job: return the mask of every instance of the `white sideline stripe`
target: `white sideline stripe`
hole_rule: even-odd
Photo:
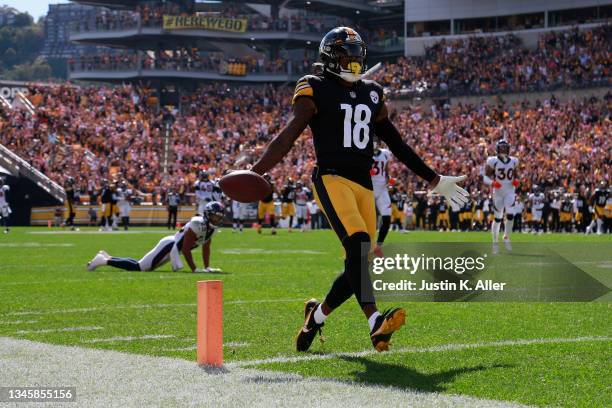
[[[114,342],[131,341],[146,340],[163,339],[170,338],[174,338],[174,335],[144,335],[140,336],[119,336],[107,338],[99,338],[95,339],[85,340],[80,343],[84,344],[103,343]]]
[[[177,303],[175,304],[146,304],[124,305],[106,306],[85,308],[63,309],[40,311],[22,311],[6,313],[6,316],[46,315],[47,314],[63,314],[78,313],[100,311],[122,309],[145,309],[162,308],[185,307],[195,307],[197,303]],[[248,304],[271,303],[287,303],[303,301],[305,299],[299,298],[301,299],[266,299],[244,300],[225,301],[223,305]]]
[[[187,347],[167,348],[163,348],[160,350],[165,351],[195,351],[197,347],[195,346],[185,346]],[[224,347],[233,348],[243,347],[247,347],[251,344],[250,343],[244,342],[226,342],[228,343],[224,343]]]
[[[17,248],[24,248],[45,247],[73,247],[76,245],[72,243],[49,243],[27,242],[22,242],[20,243],[0,243],[0,247]]]
[[[228,342],[224,344],[224,346],[231,347],[246,347],[250,346],[250,343],[246,342]]]
[[[17,320],[13,321],[0,321],[0,325],[21,324],[29,324],[36,323],[39,321],[37,320]]]
[[[504,408],[521,406],[509,402],[427,392],[421,392],[393,387],[306,377],[294,374],[238,368],[215,370],[198,367],[195,362],[174,358],[129,354],[115,351],[54,345],[4,337],[0,337],[0,384],[67,384],[76,387],[78,406],[89,407],[142,407],[146,406],[211,407],[298,407],[302,406],[323,407],[353,408],[363,406],[404,407],[447,407]]]
[[[46,333],[67,332],[90,331],[103,330],[103,327],[95,326],[83,326],[81,327],[77,327],[55,328],[50,329],[28,330],[21,330],[14,332],[17,334],[37,334]]]
[[[300,254],[319,255],[326,254],[326,252],[310,250],[282,250],[284,249],[271,250],[260,248],[227,248],[219,251],[224,254],[243,255],[249,255],[272,254]]]
[[[153,230],[149,231],[26,231],[25,234],[40,235],[72,235],[76,234],[87,235],[105,235],[128,234],[159,234],[166,233],[170,235],[173,231],[165,230]]]
[[[448,344],[429,347],[418,348],[414,347],[407,347],[392,349],[384,354],[421,353],[431,353],[451,351],[457,351],[482,348],[514,346],[542,344],[571,343],[603,341],[601,342],[612,341],[612,337],[598,337],[557,338],[526,339],[508,340],[478,343],[454,344]],[[264,359],[231,362],[226,365],[229,367],[247,367],[275,363],[295,363],[307,361],[324,360],[346,357],[353,358],[364,357],[379,354],[375,349],[369,349],[359,352],[317,354],[302,356],[282,356]]]

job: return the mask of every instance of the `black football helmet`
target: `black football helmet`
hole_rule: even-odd
[[[207,203],[203,211],[204,215],[208,221],[212,226],[217,227],[221,226],[224,216],[223,206],[219,202],[215,201],[210,201],[212,202]]]
[[[498,156],[505,156],[507,157],[510,153],[510,146],[506,139],[500,139],[496,144],[496,152]]]
[[[347,27],[336,27],[327,33],[321,41],[319,49],[320,58],[323,65],[323,70],[336,76],[348,82],[355,82],[359,80],[367,68],[366,62],[367,48],[360,35],[354,29]]]
[[[204,181],[208,181],[209,179],[209,175],[208,171],[204,170],[201,170],[199,174],[201,180]]]

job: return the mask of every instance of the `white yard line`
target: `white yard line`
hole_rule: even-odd
[[[9,248],[28,248],[49,247],[73,247],[76,245],[72,243],[49,243],[27,242],[22,242],[18,243],[0,243],[0,248],[6,247]]]
[[[103,343],[120,342],[125,342],[143,340],[150,340],[161,339],[174,338],[174,335],[166,335],[150,334],[152,335],[132,336],[119,336],[107,338],[101,338],[86,340],[80,342],[84,344]]]
[[[23,324],[31,324],[36,323],[39,321],[37,320],[15,320],[13,321],[0,321],[0,325]]]
[[[402,407],[468,407],[485,408],[518,407],[513,403],[437,393],[423,392],[392,387],[305,377],[299,375],[238,368],[215,370],[198,367],[194,362],[172,358],[135,355],[113,351],[89,349],[53,345],[9,338],[0,338],[0,384],[19,386],[41,384],[68,385],[76,387],[76,406],[97,407],[137,407],[152,406],[175,407],[295,407],[299,406],[351,408],[363,406]]]
[[[148,231],[26,231],[25,234],[38,235],[115,235],[138,234],[164,234],[173,235],[172,231],[166,230],[152,230]]]
[[[451,351],[458,351],[470,349],[488,348],[529,345],[590,342],[607,342],[612,341],[612,337],[604,337],[551,338],[531,339],[506,340],[490,342],[457,344],[449,344],[427,347],[407,347],[392,349],[384,354],[417,353],[431,353]],[[372,348],[364,351],[357,352],[316,354],[312,354],[301,356],[282,356],[264,359],[231,362],[226,365],[229,367],[246,367],[277,363],[295,363],[318,360],[325,360],[344,357],[353,358],[363,357],[380,354]]]
[[[14,332],[17,334],[40,334],[45,333],[68,332],[92,331],[103,330],[103,327],[95,326],[83,326],[81,327],[76,327],[54,328],[47,329],[27,330],[21,330]]]
[[[174,304],[146,304],[120,305],[93,307],[84,308],[64,309],[33,311],[29,310],[5,313],[6,316],[19,316],[36,315],[59,314],[84,313],[113,310],[126,309],[147,309],[183,307],[195,307],[196,303],[178,303]],[[235,300],[225,301],[223,305],[255,304],[266,303],[283,303],[300,302],[305,299],[265,299],[243,300]]]

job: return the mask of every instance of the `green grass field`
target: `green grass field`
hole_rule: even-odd
[[[454,394],[537,405],[597,407],[612,407],[612,309],[609,297],[592,303],[402,303],[408,313],[406,326],[393,337],[392,353],[373,354],[366,322],[353,299],[330,316],[324,328],[325,344],[316,340],[310,353],[298,354],[293,349],[293,338],[302,323],[303,301],[311,297],[323,298],[342,265],[342,251],[332,231],[321,231],[305,233],[280,231],[278,236],[258,235],[250,229],[240,236],[225,229],[213,239],[212,266],[224,269],[222,274],[205,275],[171,271],[169,265],[154,273],[124,272],[105,267],[88,273],[84,265],[101,248],[116,256],[142,257],[167,232],[157,228],[134,228],[131,233],[97,233],[92,229],[74,233],[51,234],[48,228],[14,228],[9,235],[0,235],[0,335],[49,343],[180,358],[195,361],[196,280],[219,279],[224,281],[224,324],[225,360],[231,365],[296,373],[303,375],[368,383],[424,391]],[[592,243],[594,248],[610,248],[603,262],[584,262],[580,267],[612,286],[612,240],[611,236],[539,235],[513,235],[514,242],[570,242]],[[489,233],[418,233],[400,234],[391,232],[387,242],[489,242]],[[565,254],[568,259],[591,259],[593,254],[583,251]],[[196,262],[201,266],[199,251],[194,251]]]

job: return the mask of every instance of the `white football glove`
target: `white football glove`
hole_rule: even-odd
[[[430,191],[428,195],[435,193],[437,193],[444,196],[453,209],[458,209],[467,203],[469,199],[469,193],[461,187],[456,184],[463,181],[468,177],[465,175],[456,177],[454,176],[444,176],[440,175],[439,181],[435,188]]]

